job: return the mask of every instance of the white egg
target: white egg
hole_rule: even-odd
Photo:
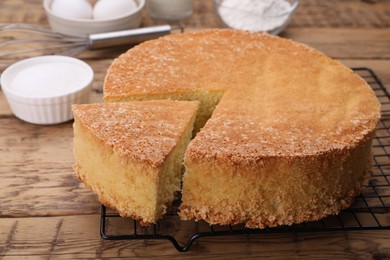
[[[137,8],[137,6],[134,0],[99,0],[95,5],[93,9],[93,18],[96,19],[109,19],[119,17],[124,15],[128,13]]]
[[[88,19],[92,19],[93,8],[89,0],[54,0],[51,5],[51,10],[57,15],[66,18]]]

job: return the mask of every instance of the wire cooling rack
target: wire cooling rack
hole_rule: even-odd
[[[351,207],[342,211],[336,216],[330,216],[319,221],[305,223],[289,226],[261,229],[247,229],[242,225],[228,226],[210,225],[205,222],[181,221],[177,214],[177,210],[180,204],[180,199],[174,202],[172,210],[158,223],[149,227],[143,227],[135,220],[120,217],[115,211],[102,206],[101,213],[100,233],[102,238],[108,240],[169,240],[178,251],[183,252],[188,250],[194,241],[202,237],[229,236],[229,235],[298,232],[340,231],[357,230],[373,230],[390,229],[390,146],[390,96],[386,89],[374,72],[368,68],[354,68],[353,70],[367,81],[373,89],[382,105],[382,118],[379,122],[373,144],[374,162],[373,175],[368,185],[356,199]]]

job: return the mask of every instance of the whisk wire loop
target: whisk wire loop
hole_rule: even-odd
[[[0,66],[3,67],[17,60],[33,56],[56,54],[72,56],[87,49],[96,49],[124,45],[133,46],[143,41],[159,37],[170,33],[175,28],[168,25],[162,25],[114,32],[100,33],[83,36],[74,36],[64,34],[47,29],[38,25],[21,23],[19,24],[0,24]],[[183,28],[179,27],[181,32],[183,32]]]

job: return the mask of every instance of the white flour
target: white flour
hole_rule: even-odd
[[[217,9],[220,15],[225,24],[232,28],[255,31],[271,31],[282,26],[289,16],[288,12],[292,8],[289,2],[285,0],[223,0],[220,7]]]

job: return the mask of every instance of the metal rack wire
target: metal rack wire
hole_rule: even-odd
[[[390,229],[389,219],[390,215],[390,96],[383,84],[373,71],[368,68],[354,68],[355,72],[365,79],[373,89],[382,105],[382,118],[378,125],[373,145],[374,161],[373,175],[368,185],[356,199],[351,207],[341,212],[336,216],[330,216],[319,221],[305,223],[289,226],[261,229],[247,229],[243,225],[229,226],[211,226],[204,222],[181,221],[177,214],[177,210],[180,203],[180,199],[174,202],[173,207],[159,223],[149,227],[143,227],[135,220],[122,218],[115,212],[102,205],[101,212],[100,234],[102,238],[108,240],[169,240],[178,251],[185,252],[190,248],[194,241],[202,237],[227,236],[231,235],[294,232],[346,231],[351,230],[375,230]]]

